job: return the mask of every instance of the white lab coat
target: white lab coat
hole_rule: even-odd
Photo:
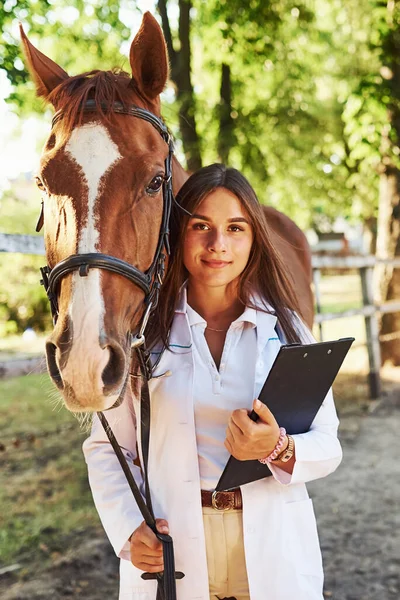
[[[330,391],[307,434],[295,435],[296,462],[291,476],[274,466],[272,477],[242,486],[244,543],[251,600],[322,600],[323,573],[321,555],[312,503],[304,482],[324,477],[335,470],[341,461],[342,453],[337,436],[338,420]],[[193,406],[193,360],[190,329],[184,309],[180,305],[175,314],[170,340],[174,350],[164,352],[154,375],[171,371],[170,375],[151,380],[151,429],[149,459],[149,478],[155,517],[167,519],[174,542],[176,569],[185,573],[185,577],[177,582],[177,600],[209,600],[208,578],[200,490],[200,485]],[[95,503],[104,527],[117,554],[121,559],[120,600],[156,600],[156,582],[141,579],[142,572],[130,564],[128,536],[143,522],[119,464],[96,416],[91,435],[85,442],[83,448],[88,467],[90,483]],[[136,420],[140,423],[140,404],[128,394],[120,407],[107,411],[107,417],[137,481],[141,481],[140,470],[132,464],[136,454],[136,434],[140,450],[140,427],[136,432]],[[275,337],[276,316],[257,311],[257,357],[254,397],[259,393],[276,355],[276,344],[268,343],[268,338]],[[312,339],[305,327],[301,325],[305,339]]]

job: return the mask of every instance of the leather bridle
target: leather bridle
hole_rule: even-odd
[[[99,253],[78,254],[72,255],[56,264],[51,270],[48,265],[41,269],[43,284],[50,302],[54,324],[58,315],[58,304],[57,297],[59,284],[62,278],[71,273],[78,270],[80,277],[88,275],[89,269],[94,268],[103,269],[125,277],[144,292],[145,296],[144,302],[146,307],[138,333],[132,338],[132,348],[137,348],[145,343],[144,332],[150,312],[157,306],[160,288],[164,277],[166,255],[170,253],[169,240],[169,226],[172,204],[176,203],[183,212],[189,213],[176,202],[173,192],[172,181],[172,160],[174,149],[172,137],[162,119],[145,109],[134,106],[125,106],[120,102],[113,102],[111,110],[115,113],[133,116],[149,122],[156,129],[168,146],[168,154],[165,160],[165,171],[163,183],[163,213],[157,246],[151,266],[145,273],[125,261],[112,256]],[[88,100],[82,108],[83,112],[88,113],[97,111],[95,100]],[[57,111],[54,116],[52,122],[52,128],[63,116],[63,111]],[[39,232],[43,224],[43,205],[36,229]],[[106,111],[106,106],[101,107]]]
[[[157,579],[157,600],[176,600],[176,579],[181,579],[185,574],[175,571],[173,541],[169,535],[158,533],[152,506],[147,474],[149,447],[150,419],[150,398],[148,382],[152,375],[150,356],[145,344],[145,331],[150,314],[157,304],[161,285],[164,277],[166,256],[170,253],[169,238],[169,228],[172,205],[174,202],[185,214],[192,215],[177,203],[173,193],[172,180],[172,160],[174,149],[172,138],[163,120],[144,108],[133,106],[125,106],[120,102],[113,102],[111,109],[104,106],[100,107],[105,111],[110,110],[115,113],[136,117],[147,121],[156,129],[168,146],[168,154],[165,160],[165,173],[163,183],[163,215],[156,250],[151,266],[145,273],[134,266],[118,258],[100,253],[75,254],[59,262],[52,269],[48,266],[41,268],[42,278],[41,283],[45,289],[50,303],[54,324],[58,316],[58,289],[60,281],[68,274],[77,271],[81,277],[87,276],[90,269],[95,268],[106,270],[124,277],[142,290],[145,296],[143,316],[137,333],[132,334],[131,350],[136,351],[142,380],[141,395],[141,431],[145,501],[133,477],[124,455],[103,413],[97,413],[126,477],[131,490],[146,523],[152,529],[163,545],[164,571],[159,573],[143,573],[142,579]],[[82,108],[85,113],[94,112],[98,109],[94,100],[88,100]],[[52,128],[63,116],[63,111],[57,111],[52,119]],[[36,231],[40,231],[44,221],[43,203]],[[122,393],[114,406],[118,405],[123,398]]]

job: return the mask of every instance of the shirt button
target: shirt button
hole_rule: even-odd
[[[215,381],[219,381],[219,377],[217,374],[215,377]]]
[[[263,361],[261,360],[260,359],[257,363],[257,367],[260,368],[262,368],[264,365]]]

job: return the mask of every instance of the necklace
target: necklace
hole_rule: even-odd
[[[211,331],[218,332],[225,332],[225,333],[229,330],[221,329],[214,329],[210,327],[206,326],[208,327],[205,328]]]

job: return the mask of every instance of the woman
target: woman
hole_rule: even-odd
[[[176,569],[186,574],[177,584],[178,599],[295,600],[322,600],[323,572],[315,520],[305,482],[333,473],[343,456],[337,437],[338,422],[331,393],[328,394],[308,433],[288,437],[267,408],[255,401],[283,341],[312,341],[313,337],[296,315],[294,296],[279,258],[270,242],[267,225],[253,189],[239,172],[216,163],[193,174],[181,189],[177,200],[192,216],[180,214],[172,238],[176,240],[159,303],[148,332],[155,369],[150,385],[152,410],[149,467],[149,480],[159,532],[169,532],[174,540]],[[142,571],[154,572],[163,570],[161,546],[142,520],[115,456],[96,418],[91,435],[84,445],[92,491],[102,522],[118,555],[122,558],[120,599],[155,600],[155,582],[141,580]],[[273,476],[243,486],[229,494],[212,499],[212,493],[230,454],[237,458],[267,460]],[[136,398],[127,397],[121,406],[108,412],[109,422],[132,467],[135,478],[140,480],[140,470],[132,464],[136,456],[136,420],[140,423],[140,404]],[[261,418],[255,424],[247,415],[253,407]]]

